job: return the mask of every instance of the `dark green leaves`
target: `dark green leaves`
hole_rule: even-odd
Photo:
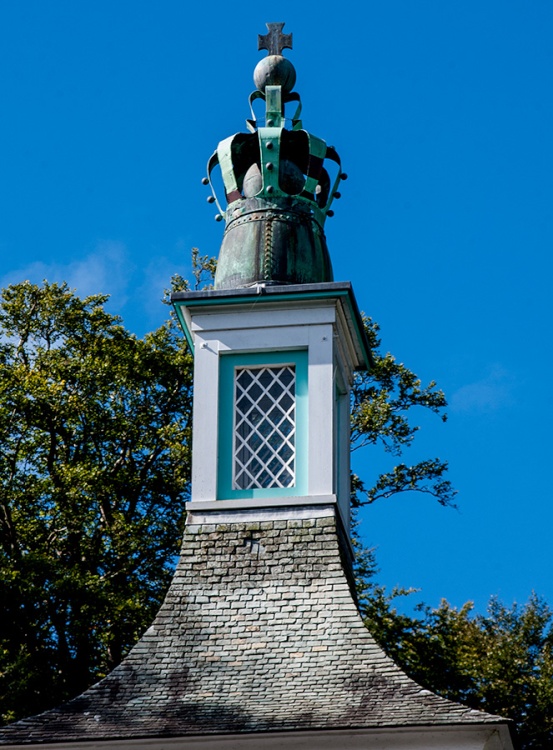
[[[365,321],[365,329],[373,351],[375,364],[372,370],[357,376],[353,391],[352,430],[352,446],[354,450],[371,445],[381,446],[386,452],[398,457],[411,445],[419,428],[411,422],[411,411],[417,407],[421,407],[438,415],[446,422],[445,408],[447,404],[444,393],[438,389],[433,381],[424,387],[420,379],[404,365],[397,362],[391,354],[382,355],[379,351],[378,325],[368,317]],[[352,496],[354,505],[362,505],[406,491],[416,491],[433,495],[443,505],[453,505],[455,491],[445,476],[448,464],[437,457],[417,463],[411,466],[401,463],[390,472],[381,474],[373,487],[367,490],[361,480],[355,478]]]
[[[180,333],[168,324],[140,340],[125,331],[118,318],[104,311],[105,296],[95,296],[80,300],[64,285],[24,283],[5,289],[0,304],[0,594],[5,610],[0,626],[0,701],[5,720],[40,710],[77,693],[114,666],[151,622],[170,578],[181,535],[190,464],[191,361]]]
[[[553,613],[543,600],[533,594],[524,606],[514,604],[510,609],[492,597],[486,614],[475,614],[470,601],[458,610],[443,600],[438,609],[420,606],[418,618],[400,614],[394,606],[394,599],[403,592],[394,592],[390,597],[378,586],[369,584],[366,595],[362,597],[362,609],[366,625],[392,658],[413,678],[422,685],[454,701],[461,701],[472,707],[513,719],[517,727],[521,746],[526,750],[549,750],[553,745]]]

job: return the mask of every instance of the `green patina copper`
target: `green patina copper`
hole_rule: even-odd
[[[226,220],[225,232],[219,254],[215,284],[215,289],[231,289],[260,284],[300,284],[332,281],[333,277],[324,231],[325,218],[332,215],[331,204],[338,195],[340,179],[345,179],[338,155],[334,149],[302,128],[300,96],[293,90],[296,78],[293,64],[281,55],[282,49],[292,47],[292,34],[282,34],[283,24],[267,24],[270,33],[259,37],[259,49],[266,49],[269,55],[256,66],[253,77],[257,88],[250,96],[251,119],[247,121],[249,133],[238,133],[220,142],[208,163],[208,178],[204,181],[212,186],[211,202],[215,202],[220,212],[217,218]],[[218,164],[220,168],[225,191],[226,207],[222,207],[217,198],[211,180],[212,171]],[[265,124],[259,126],[252,107],[257,99],[265,101]],[[324,161],[334,163],[335,177],[333,185]],[[295,113],[289,121],[286,117],[286,104],[296,105]]]

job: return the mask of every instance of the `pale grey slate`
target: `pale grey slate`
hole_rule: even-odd
[[[177,736],[191,734],[337,728],[397,727],[505,722],[499,717],[472,710],[429,693],[406,676],[379,648],[361,621],[343,567],[336,519],[329,518],[195,526],[187,525],[181,555],[172,585],[155,622],[118,668],[82,695],[59,708],[0,729],[0,744],[34,743],[94,739]]]

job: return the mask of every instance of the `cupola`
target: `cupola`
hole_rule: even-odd
[[[293,91],[297,73],[281,51],[292,46],[292,34],[283,34],[283,24],[268,24],[269,34],[259,37],[259,48],[269,51],[254,70],[255,91],[250,96],[251,118],[247,120],[248,131],[222,140],[209,160],[205,184],[212,186],[209,202],[216,203],[225,225],[213,290],[175,293],[172,300],[195,357],[193,444],[193,472],[190,511],[336,505],[345,530],[349,529],[350,476],[349,461],[350,431],[349,427],[350,391],[355,371],[369,368],[371,356],[351,283],[334,282],[323,227],[344,176],[337,152],[302,127],[300,95]],[[218,165],[225,191],[224,209],[213,189],[211,176]],[[257,123],[253,104],[259,100],[266,106],[264,124]],[[294,111],[290,119],[285,116],[291,104]],[[330,178],[329,164],[334,166],[334,180]]]

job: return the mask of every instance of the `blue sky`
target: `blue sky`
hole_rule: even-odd
[[[552,404],[547,394],[552,363],[550,323],[553,234],[553,46],[551,42],[553,6],[549,1],[479,0],[385,0],[337,5],[323,0],[314,6],[282,0],[275,15],[261,6],[214,2],[190,5],[172,0],[81,0],[2,0],[0,14],[0,285],[27,279],[67,280],[81,294],[105,292],[129,329],[140,335],[160,324],[166,312],[159,300],[173,272],[189,273],[190,247],[216,255],[223,231],[200,183],[209,156],[220,139],[244,128],[257,53],[257,34],[265,32],[265,21],[285,21],[295,48],[287,54],[296,66],[305,127],[337,147],[349,176],[334,218],[327,221],[327,238],[337,280],[353,280],[360,307],[381,324],[383,346],[427,381],[434,378],[449,396],[449,422],[420,414],[421,432],[406,460],[437,456],[450,461],[450,477],[458,490],[459,511],[441,508],[428,497],[408,496],[376,504],[362,513],[366,543],[376,546],[383,584],[420,587],[422,600],[436,606],[442,596],[458,607],[470,598],[481,611],[492,593],[509,603],[525,601],[533,589],[553,603],[551,564],[552,491],[550,478]],[[356,468],[367,479],[390,466],[389,457],[372,452],[356,457]]]

